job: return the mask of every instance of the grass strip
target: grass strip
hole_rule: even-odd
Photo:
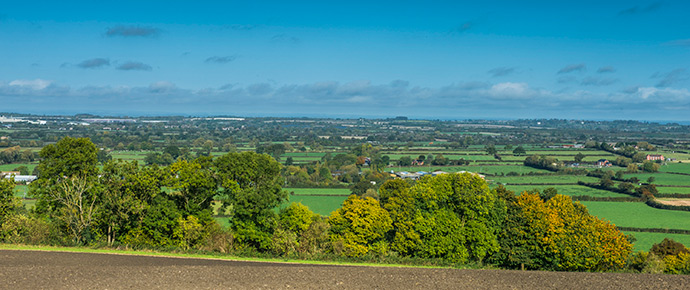
[[[186,253],[161,252],[150,250],[129,250],[107,249],[83,247],[69,247],[29,245],[10,244],[0,243],[0,250],[44,251],[51,252],[85,253],[108,254],[170,258],[204,259],[228,261],[253,262],[279,263],[290,264],[324,265],[331,266],[355,266],[378,267],[407,268],[453,269],[478,269],[478,267],[473,267],[469,265],[457,267],[422,265],[413,265],[382,263],[368,263],[364,262],[360,263],[354,262],[330,261],[306,260],[294,259],[272,258],[243,257],[223,254],[208,254]]]

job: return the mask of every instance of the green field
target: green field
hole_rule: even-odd
[[[457,166],[426,166],[404,167],[390,167],[389,170],[415,172],[421,171],[430,172],[439,170],[451,173],[462,171],[466,171],[484,174],[496,174],[514,172],[521,174],[525,174],[530,172],[541,173],[546,173],[550,171],[519,165],[515,165],[501,164],[499,165],[479,165]]]
[[[283,189],[289,192],[293,192],[298,195],[350,195],[351,193],[350,189],[346,188],[285,188]]]
[[[326,155],[326,153],[320,152],[291,152],[281,155],[281,158],[291,157],[295,158],[296,157],[310,157],[314,158],[319,159]],[[337,155],[337,153],[333,153],[332,155]]]
[[[690,212],[670,210],[663,210],[650,207],[643,203],[639,202],[600,202],[584,201],[580,202],[589,209],[590,214],[594,215],[609,221],[618,226],[624,227],[647,228],[677,229],[690,230]]]
[[[627,178],[637,177],[640,181],[645,182],[650,176],[655,178],[654,184],[671,185],[685,185],[690,186],[690,176],[674,174],[662,173],[640,173],[636,174],[625,174],[624,177]]]
[[[16,197],[20,197],[22,198],[27,196],[28,192],[28,186],[26,185],[15,185],[15,195]]]
[[[665,238],[669,238],[674,240],[683,244],[687,247],[690,247],[690,235],[680,234],[657,233],[641,232],[631,232],[623,231],[627,235],[632,235],[636,240],[634,243],[634,251],[649,251],[653,245],[661,242]]]
[[[662,172],[672,172],[690,174],[690,163],[669,163],[666,165],[664,165],[660,167],[659,171]]]
[[[334,211],[341,207],[343,202],[347,199],[347,196],[289,196],[289,202],[284,203],[283,206],[286,206],[293,202],[300,203],[308,207],[313,212],[324,216],[328,216]]]
[[[552,187],[556,189],[560,195],[561,194],[571,196],[580,196],[605,197],[631,197],[628,195],[622,194],[588,187],[579,185],[556,185],[552,186],[522,185],[507,185],[506,188],[518,194],[525,191],[531,190],[536,188],[540,191],[542,191],[546,188]]]
[[[493,180],[493,182],[506,184],[507,183],[516,183],[523,184],[521,183],[540,184],[550,184],[557,183],[555,184],[568,183],[577,183],[578,181],[589,182],[596,182],[599,180],[596,178],[587,176],[579,175],[550,175],[538,176],[498,176],[487,178]]]
[[[540,169],[535,168],[521,165],[480,165],[476,166],[467,166],[464,170],[472,172],[477,172],[483,174],[487,174],[494,175],[502,173],[505,174],[512,172],[520,174],[526,174],[531,172],[538,173],[548,173],[548,170]]]
[[[27,166],[30,174],[38,164],[39,163],[14,163],[12,164],[4,164],[0,165],[0,171],[12,171],[16,168],[22,166]]]
[[[673,193],[686,194],[690,194],[690,187],[662,187],[658,186],[656,187],[659,193],[667,193],[671,194]]]

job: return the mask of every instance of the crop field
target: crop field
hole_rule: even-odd
[[[283,189],[289,192],[292,192],[297,195],[344,195],[346,196],[351,194],[350,189],[346,188],[285,188]]]
[[[685,211],[665,210],[650,207],[643,203],[639,202],[602,202],[585,201],[580,202],[589,209],[590,214],[594,215],[609,221],[618,226],[624,227],[647,228],[679,229],[686,230],[690,230],[690,212]]]
[[[597,189],[579,185],[555,185],[551,186],[547,185],[507,185],[506,188],[518,194],[522,192],[534,189],[538,189],[540,192],[547,188],[551,187],[556,189],[559,195],[560,194],[571,196],[581,196],[604,197],[631,197],[628,195],[622,194],[604,190]]]

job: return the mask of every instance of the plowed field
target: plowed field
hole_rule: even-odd
[[[106,254],[5,250],[0,250],[0,289],[235,289],[686,289],[690,288],[690,276],[604,273],[571,273],[528,271],[434,269],[355,266],[331,266],[254,262],[245,262],[199,259],[137,256]]]

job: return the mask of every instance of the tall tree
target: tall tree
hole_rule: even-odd
[[[157,167],[150,167],[140,168],[136,161],[129,162],[121,161],[110,161],[105,164],[100,181],[104,186],[102,196],[102,204],[100,217],[101,223],[104,227],[103,231],[107,237],[107,242],[111,244],[116,241],[122,242],[121,237],[138,226],[146,210],[150,205],[155,197],[160,193],[162,176]]]
[[[37,168],[40,173],[39,179],[31,183],[30,194],[37,198],[35,209],[37,213],[46,215],[63,224],[61,228],[68,229],[75,242],[80,243],[90,240],[91,228],[98,203],[101,189],[96,179],[98,174],[97,161],[97,147],[87,138],[77,138],[65,137],[56,143],[44,147],[39,154],[42,159]]]
[[[235,232],[239,242],[247,244],[261,250],[267,250],[270,246],[276,215],[273,209],[287,199],[288,195],[281,187],[283,180],[280,174],[280,164],[268,155],[251,152],[243,152],[241,153],[229,153],[218,158],[214,163],[222,189],[220,196],[224,205],[232,208],[232,215],[230,219],[230,225]]]
[[[330,238],[336,249],[341,251],[344,256],[361,256],[373,250],[376,251],[387,249],[384,238],[386,233],[392,229],[390,215],[385,209],[381,208],[379,202],[370,197],[362,198],[352,194],[347,200],[345,200],[342,207],[332,213],[328,221],[331,226],[331,231]]]

